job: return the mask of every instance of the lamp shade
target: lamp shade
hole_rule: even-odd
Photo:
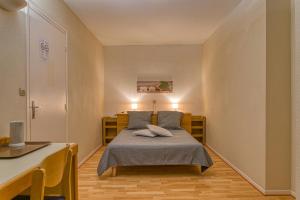
[[[4,9],[8,11],[15,11],[19,10],[23,8],[27,5],[27,2],[24,0],[0,0],[0,8]]]

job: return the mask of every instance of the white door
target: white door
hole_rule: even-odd
[[[34,9],[30,8],[29,11],[29,81],[30,131],[30,141],[36,141],[67,142],[66,117],[66,32],[53,23]]]

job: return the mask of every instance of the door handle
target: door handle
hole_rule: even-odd
[[[36,109],[37,109],[40,107],[35,105],[35,101],[32,101],[31,105],[32,113],[32,119],[35,119],[36,117]]]

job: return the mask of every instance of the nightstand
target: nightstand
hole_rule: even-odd
[[[206,117],[202,116],[192,116],[192,121],[191,130],[192,128],[191,134],[192,136],[203,144],[206,144]]]
[[[111,141],[112,140],[117,136],[117,118],[115,117],[103,117],[102,120],[102,132],[103,144],[105,145]]]

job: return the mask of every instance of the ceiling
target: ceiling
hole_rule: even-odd
[[[105,45],[152,45],[175,44],[201,44],[212,34],[222,21],[242,0],[65,0],[69,7],[74,11],[97,38]]]

